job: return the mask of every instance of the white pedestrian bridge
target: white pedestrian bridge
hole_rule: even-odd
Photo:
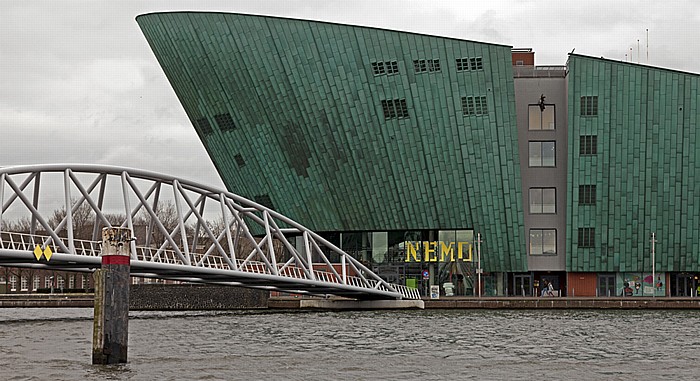
[[[386,282],[358,260],[300,224],[264,206],[230,192],[155,172],[111,166],[76,164],[52,164],[0,168],[0,265],[90,272],[101,267],[101,229],[105,227],[123,227],[135,232],[131,243],[131,275],[191,282],[237,286],[310,295],[336,295],[362,300],[389,299],[421,299],[417,289]]]

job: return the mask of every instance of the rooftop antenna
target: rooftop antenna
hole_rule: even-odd
[[[646,32],[646,63],[649,64],[649,30],[647,27]]]
[[[640,45],[640,41],[641,40],[637,39],[638,47],[638,62],[637,62],[639,65],[640,61],[640,52],[641,54]]]

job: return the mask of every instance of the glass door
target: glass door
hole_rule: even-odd
[[[514,287],[513,294],[516,296],[532,296],[532,280],[531,275],[528,274],[524,275],[520,275],[516,274],[514,277]]]
[[[598,291],[597,296],[604,297],[616,296],[616,278],[614,274],[598,274]]]

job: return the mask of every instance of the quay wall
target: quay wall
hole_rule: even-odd
[[[144,284],[140,285],[131,285],[129,294],[130,310],[226,310],[267,308],[269,292],[267,291],[236,287],[193,284],[170,285],[154,284]],[[93,307],[94,299],[94,294],[55,294],[0,294],[0,308],[51,307],[55,308],[62,307],[89,308]]]

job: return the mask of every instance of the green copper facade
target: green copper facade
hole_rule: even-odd
[[[656,271],[700,271],[700,133],[700,76],[692,74],[575,55],[569,57],[568,93],[569,129],[567,255],[567,271],[610,272],[651,271],[651,233],[656,232]],[[588,196],[582,186],[595,186],[594,200],[581,200]],[[594,152],[590,151],[591,137],[595,137]]]
[[[183,12],[147,14],[136,18],[228,189],[273,208],[317,231],[358,231],[474,229],[488,240],[488,254],[482,259],[486,271],[526,271],[526,261],[513,80],[510,47],[378,29],[299,20],[232,14]]]

